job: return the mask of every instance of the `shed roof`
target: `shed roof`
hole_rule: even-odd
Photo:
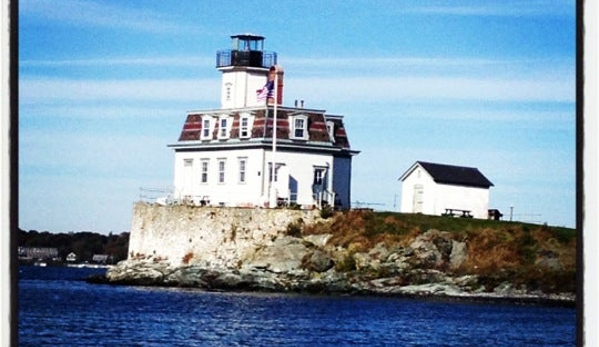
[[[466,186],[486,188],[493,186],[493,183],[486,178],[477,168],[451,165],[417,161],[412,167],[403,174],[399,179],[403,181],[418,165],[428,172],[436,183],[460,185]]]

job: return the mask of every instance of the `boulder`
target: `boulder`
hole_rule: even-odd
[[[452,243],[452,247],[449,259],[450,269],[454,270],[459,268],[468,258],[467,250],[467,246],[465,242],[461,242],[453,240]]]
[[[537,258],[534,265],[552,270],[559,271],[563,269],[562,263],[560,262],[558,253],[550,250],[541,249],[537,253]]]
[[[359,271],[368,268],[376,267],[376,265],[372,260],[372,259],[368,254],[368,253],[361,252],[357,252],[352,255],[352,257],[355,262],[355,269]]]
[[[435,230],[430,230],[416,237],[416,238],[405,251],[404,255],[409,256],[408,262],[415,267],[420,268],[447,268],[456,269],[460,267],[467,258],[467,249],[466,244],[452,239],[452,234],[448,232],[442,232]]]
[[[310,253],[306,254],[302,261],[302,267],[311,271],[322,272],[327,271],[333,267],[335,263],[332,258],[322,251],[317,250]]]
[[[308,235],[303,237],[304,240],[311,243],[312,244],[317,247],[325,247],[330,238],[334,235],[330,234],[314,234],[312,235]]]
[[[161,285],[168,274],[174,270],[169,267],[168,263],[162,262],[140,261],[123,261],[107,271],[106,276],[109,283],[151,285]]]
[[[379,242],[373,248],[372,247],[368,253],[368,254],[370,258],[379,260],[380,262],[384,262],[386,261],[388,257],[390,252],[389,251],[383,242]]]
[[[406,254],[411,254],[409,257],[408,262],[413,266],[417,268],[433,268],[440,267],[444,263],[442,254],[438,250],[432,241],[424,237],[420,236],[410,244],[410,249]]]
[[[308,251],[308,249],[303,243],[301,239],[288,236],[283,236],[277,238],[272,244],[258,250],[254,255],[245,265],[246,266],[263,269],[277,273],[287,273],[301,268],[302,260]]]
[[[444,261],[448,261],[452,252],[453,245],[453,241],[447,233],[439,233],[432,238],[433,243],[441,255]]]

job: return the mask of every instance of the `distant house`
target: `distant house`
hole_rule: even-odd
[[[69,262],[75,262],[77,259],[77,255],[74,253],[73,252],[69,253],[66,257],[66,261]]]
[[[484,219],[489,218],[489,188],[494,185],[476,168],[417,161],[399,178],[402,187],[401,212],[408,213],[419,213],[431,215],[449,215],[461,217],[471,217]]]
[[[52,260],[58,258],[58,248],[40,247],[18,247],[18,255],[20,259],[33,259],[48,260]]]
[[[92,263],[99,264],[106,264],[109,259],[109,256],[105,254],[94,254],[92,258]]]

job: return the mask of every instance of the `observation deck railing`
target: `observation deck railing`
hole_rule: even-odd
[[[277,64],[277,53],[268,51],[249,51],[227,50],[218,50],[216,57],[216,67],[241,66],[268,68]]]

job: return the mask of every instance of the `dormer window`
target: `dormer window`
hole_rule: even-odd
[[[290,122],[291,129],[290,130],[290,137],[293,139],[308,140],[308,120],[307,116],[301,115],[291,117]]]
[[[248,127],[248,118],[246,117],[242,117],[240,121],[240,137],[245,138],[249,136]]]
[[[209,116],[202,116],[202,125],[201,140],[208,140],[212,139],[213,124],[214,122],[213,117]]]
[[[219,119],[219,125],[218,138],[221,139],[227,139],[229,138],[230,130],[230,120],[228,116],[221,116]]]
[[[239,137],[242,138],[249,138],[251,137],[253,118],[250,114],[245,113],[240,115],[239,126]]]
[[[204,119],[203,122],[203,130],[202,137],[204,138],[208,138],[210,135],[211,121],[208,119]]]

